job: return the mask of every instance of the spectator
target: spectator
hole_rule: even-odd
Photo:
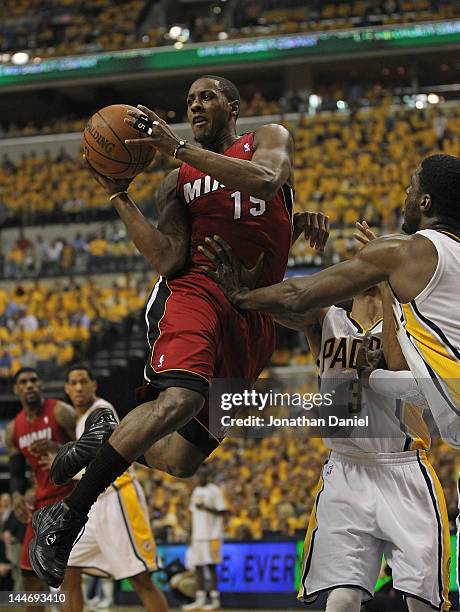
[[[24,260],[24,255],[21,249],[17,245],[8,252],[5,258],[4,276],[7,278],[17,279],[21,276]]]
[[[205,586],[205,568],[207,568],[209,579],[209,588],[210,604],[205,607],[210,610],[220,610],[220,594],[217,588],[217,579],[216,566],[221,560],[221,554],[220,549],[223,536],[223,518],[227,511],[227,506],[221,491],[211,480],[209,470],[206,466],[201,466],[198,475],[198,485],[193,490],[190,502],[190,507],[192,518],[191,544],[193,563],[195,568],[197,587],[195,601],[190,604],[183,606],[182,610],[200,610],[206,603],[207,592]]]

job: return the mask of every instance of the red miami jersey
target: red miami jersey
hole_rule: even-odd
[[[61,444],[68,441],[67,435],[57,422],[54,414],[54,410],[57,403],[57,399],[46,399],[39,413],[30,422],[27,418],[24,410],[21,410],[14,419],[14,442],[16,446],[21,453],[26,458],[30,465],[36,480],[36,504],[39,505],[46,499],[55,499],[58,497],[65,497],[74,487],[73,481],[69,485],[61,486],[56,485],[50,480],[49,471],[42,468],[39,464],[38,457],[32,454],[29,450],[30,445],[36,441],[44,439],[49,439]]]
[[[247,267],[254,266],[260,254],[264,252],[264,266],[257,286],[268,286],[282,281],[286,270],[292,235],[293,199],[293,190],[286,184],[279,190],[273,199],[266,201],[234,189],[229,189],[211,177],[184,162],[180,169],[176,188],[179,199],[187,205],[191,221],[191,257],[186,271],[200,274],[200,284],[206,283],[213,294],[216,290],[216,284],[199,269],[200,264],[210,266],[210,262],[196,247],[204,244],[205,237],[218,234],[230,245],[239,259]],[[254,152],[254,131],[238,138],[223,154],[228,157],[246,160],[251,160]]]

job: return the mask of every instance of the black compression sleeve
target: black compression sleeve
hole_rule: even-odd
[[[17,453],[10,456],[9,464],[10,480],[10,493],[18,492],[24,494],[26,490],[27,484],[27,480],[25,475],[26,469],[26,461],[23,455],[19,453]]]

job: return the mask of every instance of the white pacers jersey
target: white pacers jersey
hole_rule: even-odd
[[[77,417],[76,424],[76,439],[80,438],[84,431],[86,420],[90,414],[94,412],[96,409],[105,408],[109,408],[113,413],[117,421],[119,422],[119,417],[113,405],[103,398],[97,398],[82,416]],[[117,479],[116,483],[123,485],[124,483],[136,477],[134,470],[131,466],[124,474]],[[73,477],[76,480],[81,478],[86,468],[85,468]],[[109,487],[106,491],[106,493],[111,491],[113,487]]]
[[[77,418],[76,425],[76,439],[80,438],[84,431],[85,423],[89,415],[97,409],[103,408],[107,408],[111,410],[119,422],[119,418],[115,409],[113,405],[107,401],[101,398],[97,398],[94,402],[87,410],[84,414]]]
[[[398,341],[411,371],[422,390],[442,436],[448,442],[455,446],[460,446],[460,238],[448,232],[426,229],[416,233],[432,241],[437,251],[438,263],[432,278],[424,290],[409,303],[401,304],[394,294],[393,306],[397,325]]]
[[[354,418],[367,419],[367,425],[326,430],[324,442],[332,450],[351,453],[397,453],[417,449],[428,449],[430,444],[427,429],[418,408],[362,387],[356,372],[356,357],[367,331],[343,309],[331,306],[324,318],[322,328],[321,349],[319,360],[320,389],[322,394],[333,392],[333,403],[329,414],[344,418]],[[370,349],[374,350],[380,347],[382,330],[382,319],[369,330],[371,337]],[[328,413],[326,408],[321,416],[327,418]]]

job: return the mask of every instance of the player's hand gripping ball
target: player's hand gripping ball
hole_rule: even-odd
[[[136,111],[135,107],[119,104],[106,107],[96,112],[90,119],[84,131],[83,142],[85,158],[92,168],[101,175],[115,179],[124,179],[133,178],[147,168],[154,158],[156,151],[147,134],[125,122],[129,111]],[[125,140],[131,140],[131,144],[126,144]]]

